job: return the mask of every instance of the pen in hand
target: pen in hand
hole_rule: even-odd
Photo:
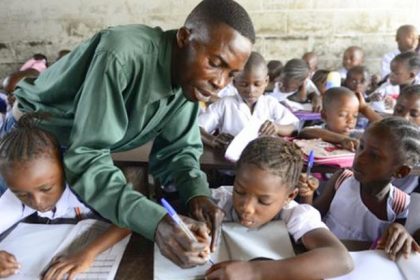
[[[173,220],[188,237],[191,240],[195,242],[199,242],[191,231],[187,226],[169,203],[163,198],[162,197],[161,202],[162,204],[168,213],[168,214]],[[208,260],[213,266],[214,264],[214,262],[213,262],[210,257]]]
[[[307,180],[309,180],[309,176],[311,175],[311,170],[313,166],[314,160],[314,152],[312,149],[309,154],[308,159],[306,174]]]

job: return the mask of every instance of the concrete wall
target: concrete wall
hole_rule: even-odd
[[[239,2],[248,10],[255,24],[258,38],[255,48],[268,59],[280,59],[284,61],[296,57],[300,57],[304,52],[313,50],[320,56],[320,67],[340,68],[342,51],[349,45],[359,45],[365,49],[368,67],[374,72],[379,71],[381,55],[397,47],[394,38],[396,28],[403,24],[413,24],[420,28],[420,16],[416,15],[420,8],[420,0],[383,0],[379,1],[359,0],[240,0]],[[167,29],[180,27],[189,11],[200,1],[194,0],[122,0],[118,1],[108,0],[1,0],[0,33],[0,79],[6,74],[16,70],[20,65],[34,53],[38,52],[45,53],[51,62],[55,60],[58,50],[65,48],[71,48],[104,27],[121,24],[142,23]]]

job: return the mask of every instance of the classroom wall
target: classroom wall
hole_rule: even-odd
[[[239,2],[248,10],[255,24],[258,38],[255,48],[268,59],[280,59],[284,61],[296,57],[300,57],[304,52],[313,50],[319,55],[321,67],[340,68],[342,51],[349,45],[358,45],[364,47],[367,57],[367,65],[371,71],[378,72],[382,55],[396,47],[395,38],[395,29],[402,24],[415,24],[420,30],[420,17],[414,14],[420,10],[420,0],[383,0],[379,1],[357,0],[240,0]],[[142,23],[167,29],[180,27],[189,11],[200,1],[194,0],[122,0],[118,1],[108,0],[92,0],[88,1],[78,0],[2,0],[0,22],[0,79],[17,68],[34,53],[39,52],[46,54],[50,61],[54,61],[60,49],[73,47],[99,30],[108,26],[123,24]]]

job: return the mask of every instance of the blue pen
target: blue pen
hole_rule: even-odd
[[[199,242],[198,241],[194,235],[173,208],[163,197],[161,200],[162,205],[165,208],[169,215],[174,221],[189,238],[191,240],[195,242]],[[214,264],[214,263],[209,257],[209,261],[213,266]]]
[[[311,150],[308,157],[307,169],[306,173],[307,177],[308,180],[310,175],[311,171],[312,166],[313,168],[314,158],[314,152],[315,151]]]

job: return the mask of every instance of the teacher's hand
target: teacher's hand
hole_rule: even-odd
[[[158,225],[155,236],[155,241],[162,254],[179,266],[183,268],[193,267],[199,264],[203,264],[208,260],[209,248],[208,239],[209,241],[208,230],[206,224],[194,220],[186,217],[181,216],[184,222],[198,240],[198,242],[190,239],[167,214],[160,222]]]
[[[214,252],[218,243],[220,237],[221,231],[221,225],[225,214],[224,214],[223,210],[219,208],[216,204],[209,199],[209,197],[203,196],[193,197],[189,202],[189,207],[190,213],[192,217],[200,221],[206,222],[207,226],[211,231],[211,244],[210,246],[211,252]]]

